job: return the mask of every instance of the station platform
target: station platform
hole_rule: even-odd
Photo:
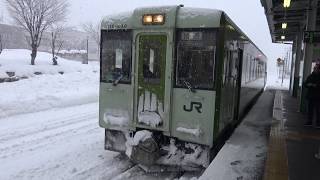
[[[272,120],[273,107],[275,90],[266,90],[261,95],[255,104],[246,115],[240,124],[235,130],[232,135],[226,142],[212,162],[199,179],[200,180],[227,180],[231,179],[240,180],[253,180],[262,179],[264,174],[265,162],[267,155],[268,140],[270,128]]]
[[[320,180],[320,160],[315,157],[316,154],[320,153],[320,129],[316,129],[312,127],[304,127],[304,122],[305,124],[307,116],[299,112],[299,103],[298,99],[291,97],[288,91],[277,91],[275,97],[273,115],[274,118],[272,122],[269,139],[267,159],[265,167],[264,180],[284,180],[288,179],[293,180]]]

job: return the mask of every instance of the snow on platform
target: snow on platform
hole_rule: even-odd
[[[272,110],[274,93],[268,90],[264,92],[257,102],[241,123],[236,129],[233,134],[223,147],[209,166],[199,179],[202,180],[215,180],[238,179],[244,179],[248,180],[253,179],[261,179],[263,175],[265,161],[267,153],[267,138],[272,118]]]

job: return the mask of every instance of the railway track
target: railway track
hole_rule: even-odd
[[[183,174],[187,173],[183,171],[179,172],[154,172],[150,173],[146,172],[138,165],[135,165],[129,168],[125,171],[117,175],[116,177],[112,178],[112,180],[133,180],[140,179],[145,180],[149,179],[153,180],[168,179],[179,179],[185,175]]]
[[[96,103],[85,105],[26,114],[0,119],[0,180],[19,179],[31,179],[35,180],[50,179],[71,179],[84,180],[89,179],[106,180],[113,179],[117,180],[122,179],[144,179],[149,180],[172,179],[178,179],[182,177],[187,177],[187,172],[155,172],[149,173],[133,163],[124,155],[109,151],[103,150],[103,130],[99,127],[97,122],[98,116]],[[197,177],[199,174],[194,175],[193,171],[188,177]]]

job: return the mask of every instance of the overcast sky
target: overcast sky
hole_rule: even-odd
[[[269,59],[269,70],[275,70],[275,62],[278,57],[283,58],[289,46],[278,44],[272,44],[266,17],[264,13],[264,9],[261,5],[260,0],[69,0],[70,6],[70,11],[68,19],[68,24],[75,26],[79,26],[79,24],[90,21],[97,22],[105,15],[132,10],[136,7],[147,6],[170,5],[174,5],[183,4],[188,7],[198,7],[224,10],[229,16],[268,57]],[[5,11],[5,0],[0,0],[0,17],[1,15],[1,10],[4,15],[4,20],[6,23],[10,23],[7,13]]]

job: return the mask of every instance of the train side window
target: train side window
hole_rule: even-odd
[[[178,42],[177,40],[177,53],[175,85],[176,87],[187,88],[191,87],[195,89],[213,89],[214,69],[215,47],[215,31],[181,31],[177,33]]]
[[[131,55],[132,41],[132,35],[130,31],[102,31],[101,36],[101,72],[100,81],[102,82],[113,83],[117,82],[118,83],[122,83],[126,84],[131,83],[131,63],[132,59]]]
[[[249,65],[248,61],[249,63],[248,55],[247,53],[244,60],[245,62],[244,61],[245,69],[244,68],[245,72],[244,71],[245,78],[245,83],[247,83],[249,79]]]

